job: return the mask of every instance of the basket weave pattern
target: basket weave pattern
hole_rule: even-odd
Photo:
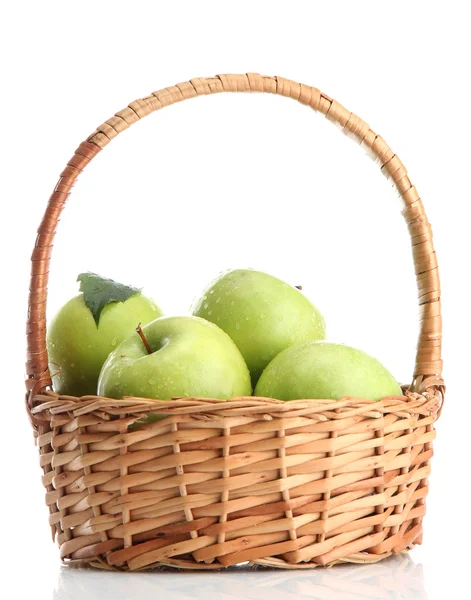
[[[281,78],[247,74],[198,79],[166,89],[133,103],[100,126],[78,149],[62,173],[45,212],[33,254],[28,320],[27,407],[39,449],[51,527],[63,560],[111,569],[140,570],[163,564],[182,568],[216,569],[243,562],[287,568],[309,568],[341,562],[373,562],[420,544],[435,421],[442,407],[440,286],[431,230],[419,196],[399,158],[366,123],[314,88]],[[52,393],[45,341],[47,284],[52,245],[61,210],[79,173],[110,140],[145,115],[182,99],[224,91],[258,91],[291,97],[327,116],[367,149],[396,187],[404,205],[403,213],[410,232],[419,293],[420,330],[413,384],[401,395],[374,402],[361,399],[282,401],[250,397],[225,401],[189,398],[165,402],[134,398],[116,400],[92,396],[75,398]],[[168,415],[161,421],[135,425],[148,411]]]

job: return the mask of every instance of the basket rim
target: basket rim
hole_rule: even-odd
[[[47,412],[50,416],[69,414],[74,418],[97,411],[121,418],[125,415],[130,418],[130,423],[137,421],[149,413],[159,413],[165,417],[148,425],[159,427],[167,422],[167,417],[187,415],[196,418],[205,418],[209,420],[234,416],[260,416],[265,419],[298,417],[302,416],[319,420],[340,419],[356,415],[373,418],[379,418],[386,414],[394,414],[405,417],[413,414],[430,415],[435,414],[439,416],[443,403],[443,393],[433,386],[421,392],[405,390],[403,395],[387,396],[377,401],[353,397],[344,397],[338,400],[326,399],[300,399],[287,401],[270,398],[250,396],[241,396],[228,400],[190,397],[167,400],[160,400],[135,397],[116,399],[93,395],[78,397],[63,395],[50,391],[35,396],[31,413],[36,418]]]

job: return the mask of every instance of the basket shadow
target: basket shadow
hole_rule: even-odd
[[[167,600],[216,600],[220,598],[227,600],[260,600],[281,598],[288,600],[318,599],[369,600],[412,598],[416,600],[427,600],[422,564],[415,564],[407,553],[372,564],[346,564],[312,570],[287,571],[262,567],[237,566],[222,572],[181,571],[177,572],[173,569],[160,568],[153,572],[135,573],[105,572],[89,568],[61,567],[53,596],[53,600],[113,600],[117,598],[147,600],[163,597]]]

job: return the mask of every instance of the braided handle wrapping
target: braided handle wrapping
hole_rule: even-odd
[[[410,233],[417,283],[420,313],[420,326],[413,380],[423,390],[429,388],[441,388],[442,384],[440,282],[431,229],[418,193],[399,158],[379,135],[372,130],[367,123],[315,88],[279,77],[269,77],[250,73],[242,75],[219,75],[213,78],[197,78],[153,93],[149,96],[133,102],[101,125],[80,145],[62,173],[50,199],[40,225],[32,257],[27,326],[27,385],[29,406],[36,394],[51,385],[46,344],[46,310],[49,267],[55,233],[60,215],[74,183],[80,173],[102,148],[121,132],[140,119],[161,108],[190,98],[222,92],[264,92],[290,97],[310,107],[341,127],[343,131],[367,149],[380,165],[382,172],[393,181],[403,202],[403,215]]]

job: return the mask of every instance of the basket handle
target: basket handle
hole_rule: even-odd
[[[61,174],[52,194],[40,225],[32,257],[29,301],[27,321],[27,386],[29,407],[34,396],[51,385],[46,346],[46,309],[49,266],[55,232],[59,217],[73,185],[79,174],[104,146],[121,132],[140,119],[168,105],[190,98],[222,92],[264,92],[290,97],[310,107],[341,127],[344,132],[366,148],[371,156],[380,164],[382,172],[393,181],[403,202],[403,215],[410,233],[417,281],[420,312],[420,326],[413,383],[420,392],[430,388],[442,390],[442,384],[440,287],[436,256],[433,245],[432,234],[421,200],[398,156],[393,152],[381,137],[372,131],[367,123],[315,88],[279,77],[269,77],[250,73],[242,75],[219,75],[213,78],[197,78],[153,93],[147,97],[133,102],[97,128],[95,132],[81,144]]]

